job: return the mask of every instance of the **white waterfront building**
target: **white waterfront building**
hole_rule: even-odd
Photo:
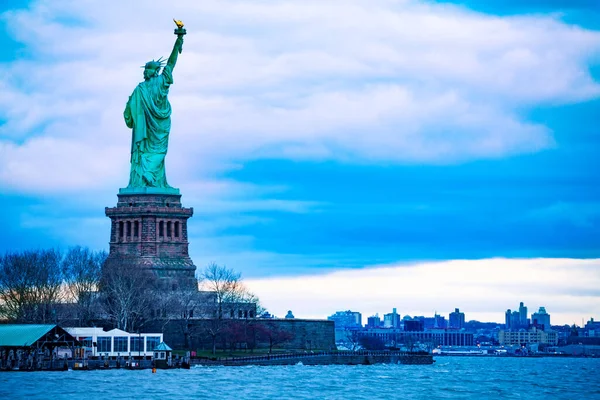
[[[163,341],[163,333],[131,333],[118,329],[106,331],[98,327],[72,327],[70,328],[64,328],[69,334],[73,336],[82,343],[85,349],[86,357],[95,357],[99,356],[112,357],[149,357],[153,356],[154,349]]]

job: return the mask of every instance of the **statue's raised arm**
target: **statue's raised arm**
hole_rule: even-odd
[[[173,69],[176,63],[178,56],[182,51],[183,41],[183,37],[186,33],[185,29],[183,29],[183,23],[174,20],[179,28],[174,31],[177,37],[171,53],[167,62],[167,65],[170,66],[171,70]]]
[[[178,36],[175,42],[174,46],[170,55],[168,59],[167,64],[171,69],[173,69],[176,63],[178,56],[178,54],[182,52],[183,38],[182,36]]]

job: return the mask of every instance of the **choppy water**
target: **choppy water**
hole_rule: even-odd
[[[192,398],[237,399],[477,399],[600,399],[600,359],[586,359],[439,357],[433,366],[385,365],[359,366],[313,366],[231,367],[199,367],[188,370],[159,370],[155,375],[149,370],[134,371],[122,370],[100,371],[38,372],[32,373],[20,372],[0,373],[0,399],[120,399],[185,399]]]

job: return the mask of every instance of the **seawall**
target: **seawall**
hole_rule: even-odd
[[[379,352],[318,352],[316,353],[293,353],[272,355],[251,357],[244,357],[213,359],[207,358],[190,360],[192,365],[212,365],[235,366],[260,365],[260,366],[279,365],[294,365],[300,363],[304,365],[360,365],[383,364],[402,364],[425,365],[434,363],[433,356],[428,353]]]

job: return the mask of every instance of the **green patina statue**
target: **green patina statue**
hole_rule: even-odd
[[[177,37],[172,51],[165,66],[162,59],[147,62],[144,67],[144,80],[134,90],[127,103],[124,113],[126,125],[132,129],[131,158],[130,177],[128,187],[121,192],[134,192],[151,190],[155,192],[173,192],[178,190],[170,187],[167,182],[165,170],[165,161],[171,124],[171,106],[167,98],[170,86],[173,82],[173,72],[178,56],[182,52],[183,36],[186,32],[181,21],[175,21],[178,27],[175,31]]]

